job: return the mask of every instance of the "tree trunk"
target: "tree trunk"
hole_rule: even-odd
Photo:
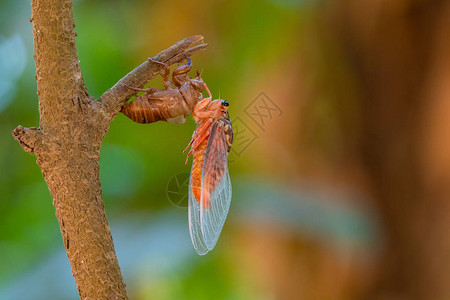
[[[450,18],[450,5],[444,1],[407,0],[403,1],[341,1],[335,4],[333,15],[333,27],[355,70],[361,94],[361,122],[353,126],[361,128],[360,153],[373,185],[374,195],[381,219],[385,238],[385,245],[378,283],[375,287],[375,299],[450,299],[450,264],[448,257],[450,250],[450,195],[450,167],[448,142],[450,126],[448,119],[449,108],[448,72],[442,71],[450,68],[449,22]]]
[[[13,131],[13,135],[27,152],[34,152],[52,196],[64,243],[78,290],[81,299],[127,299],[125,284],[121,274],[104,208],[100,181],[99,154],[101,143],[108,129],[110,123],[119,112],[124,103],[132,96],[133,92],[127,89],[124,84],[141,87],[160,72],[160,66],[147,61],[123,78],[97,101],[88,95],[80,69],[75,42],[74,24],[71,0],[32,0],[32,17],[39,102],[40,124],[39,128],[26,128],[19,126]],[[204,49],[206,44],[187,49],[192,44],[202,40],[202,36],[194,36],[178,43],[157,55],[154,59],[171,64],[181,61],[198,50]]]

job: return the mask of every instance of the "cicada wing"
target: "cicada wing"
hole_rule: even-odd
[[[230,206],[232,190],[231,189],[231,183],[228,170],[228,148],[226,143],[225,134],[222,126],[216,123],[213,126],[206,150],[202,172],[201,189],[200,213],[201,227],[204,242],[207,248],[211,250],[215,247],[226,219]]]
[[[223,174],[222,178],[215,190],[210,196],[209,208],[201,207],[200,215],[201,221],[201,227],[203,235],[203,239],[207,248],[211,250],[215,247],[223,227],[229,210],[231,199],[231,184],[229,175],[227,170],[226,174]]]
[[[200,205],[193,195],[191,186],[191,182],[190,180],[189,187],[188,207],[189,229],[191,238],[194,248],[199,255],[205,255],[209,250],[205,243],[201,227],[201,215],[200,211],[201,209]],[[192,177],[192,170],[191,172],[191,179]]]

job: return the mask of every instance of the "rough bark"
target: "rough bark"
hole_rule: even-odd
[[[26,151],[35,154],[52,196],[64,243],[78,290],[81,299],[127,299],[126,290],[114,249],[111,233],[105,213],[99,176],[99,150],[110,123],[119,112],[123,104],[134,94],[123,85],[142,87],[161,71],[160,66],[147,61],[128,74],[96,101],[87,93],[80,69],[75,42],[75,35],[71,0],[32,0],[32,17],[39,102],[40,122],[39,128],[25,128],[19,125],[12,133]],[[206,48],[206,43],[188,50],[189,46],[202,40],[203,36],[193,36],[177,43],[168,49],[160,53],[152,59],[172,64],[179,62],[197,51]]]

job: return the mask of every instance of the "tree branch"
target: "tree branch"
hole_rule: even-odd
[[[74,114],[79,107],[72,105],[71,101],[64,101],[67,99],[85,99],[87,94],[80,69],[75,40],[76,35],[74,29],[75,28],[72,10],[72,0],[47,0],[43,1],[33,0],[31,2],[34,44],[36,65],[36,77],[38,89],[40,121],[40,129],[47,129],[47,131],[59,131],[69,129],[65,126],[61,126],[61,118],[57,119],[51,118],[55,113],[61,115],[62,119],[69,115]]]
[[[122,107],[129,98],[133,96],[136,93],[125,86],[126,85],[137,87],[142,87],[162,71],[162,66],[147,60],[117,82],[112,88],[107,90],[99,99],[96,103],[101,105],[101,110],[107,121],[110,122],[120,111]],[[178,63],[191,56],[196,52],[206,48],[207,44],[201,44],[191,48],[188,47],[203,40],[203,36],[199,35],[195,35],[178,42],[169,48],[161,52],[152,59],[156,61],[163,62],[170,66],[173,64]]]
[[[81,299],[127,299],[126,290],[117,259],[101,195],[101,186],[99,178],[100,169],[98,163],[100,146],[107,128],[91,105],[94,101],[87,93],[80,70],[75,41],[74,23],[71,0],[32,0],[31,5],[36,66],[36,77],[38,89],[40,121],[39,129],[18,127],[11,133],[26,151],[34,153],[50,191],[55,209],[55,214],[59,223],[62,237],[78,290]]]

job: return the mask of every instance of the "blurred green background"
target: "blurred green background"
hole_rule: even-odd
[[[207,49],[194,55],[193,60],[213,94],[229,101],[235,136],[230,161],[233,195],[231,209],[219,242],[213,252],[203,257],[197,256],[190,243],[185,202],[178,202],[186,193],[186,186],[176,186],[190,171],[182,151],[190,140],[195,124],[191,117],[183,125],[160,122],[149,125],[135,124],[122,115],[116,117],[103,143],[100,162],[103,197],[119,261],[131,299],[367,299],[385,294],[397,299],[416,299],[410,295],[429,295],[419,299],[445,299],[449,272],[444,270],[449,258],[449,237],[442,237],[449,228],[448,203],[449,175],[448,142],[449,125],[444,114],[449,111],[448,72],[440,71],[449,66],[446,24],[450,10],[441,2],[434,7],[422,1],[361,1],[301,0],[227,1],[118,1],[76,1],[74,5],[78,52],[85,83],[91,96],[97,98],[133,68],[180,39],[201,33],[209,45]],[[29,1],[0,0],[0,299],[77,299],[78,295],[61,239],[50,195],[34,156],[25,153],[9,133],[19,124],[28,127],[39,125]],[[161,78],[156,78],[148,85],[161,87]],[[441,222],[430,222],[438,211]],[[443,233],[429,237],[426,231]],[[434,259],[444,263],[440,268]]]

